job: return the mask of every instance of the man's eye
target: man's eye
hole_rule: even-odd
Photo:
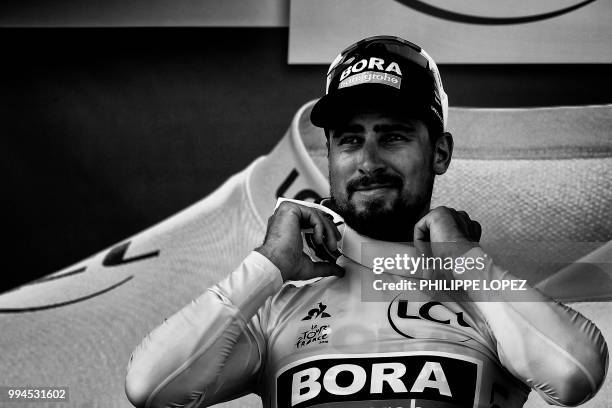
[[[341,145],[353,145],[359,143],[359,138],[356,136],[345,136],[340,138],[339,143]]]
[[[389,134],[384,137],[384,141],[388,142],[405,141],[409,139],[405,136],[400,134]]]

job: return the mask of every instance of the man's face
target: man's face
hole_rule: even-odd
[[[430,142],[428,129],[423,121],[373,110],[366,110],[357,112],[341,124],[330,130],[328,155],[331,196],[336,209],[350,226],[360,233],[378,239],[393,241],[411,241],[414,224],[429,210],[434,178],[432,166],[433,149]]]

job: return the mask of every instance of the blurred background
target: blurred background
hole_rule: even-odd
[[[23,1],[0,4],[0,43],[1,47],[0,106],[4,228],[5,243],[0,292],[63,268],[152,225],[203,198],[234,173],[246,167],[253,159],[268,152],[281,138],[300,105],[323,94],[326,69],[337,51],[362,36],[381,33],[401,35],[423,46],[438,61],[451,106],[474,107],[526,107],[603,104],[612,103],[612,32],[609,27],[610,3],[602,1],[543,1],[524,9],[501,0],[494,9],[488,2],[472,0],[445,10],[440,1],[298,1],[264,0],[256,2],[179,0],[170,2],[67,0],[49,2]]]

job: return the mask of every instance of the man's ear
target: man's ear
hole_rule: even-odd
[[[452,156],[453,150],[453,139],[452,135],[448,132],[444,132],[436,141],[433,147],[434,151],[433,158],[433,170],[436,175],[440,175],[444,174],[447,170],[450,164]]]

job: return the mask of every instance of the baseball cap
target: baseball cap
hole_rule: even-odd
[[[329,127],[345,115],[361,106],[373,106],[391,109],[397,112],[413,113],[419,117],[437,123],[446,131],[448,111],[448,97],[444,91],[438,69],[434,61],[421,47],[401,38],[393,36],[375,36],[363,39],[349,46],[338,55],[331,64],[327,73],[326,94],[318,100],[311,111],[310,118],[313,125],[320,127]]]

